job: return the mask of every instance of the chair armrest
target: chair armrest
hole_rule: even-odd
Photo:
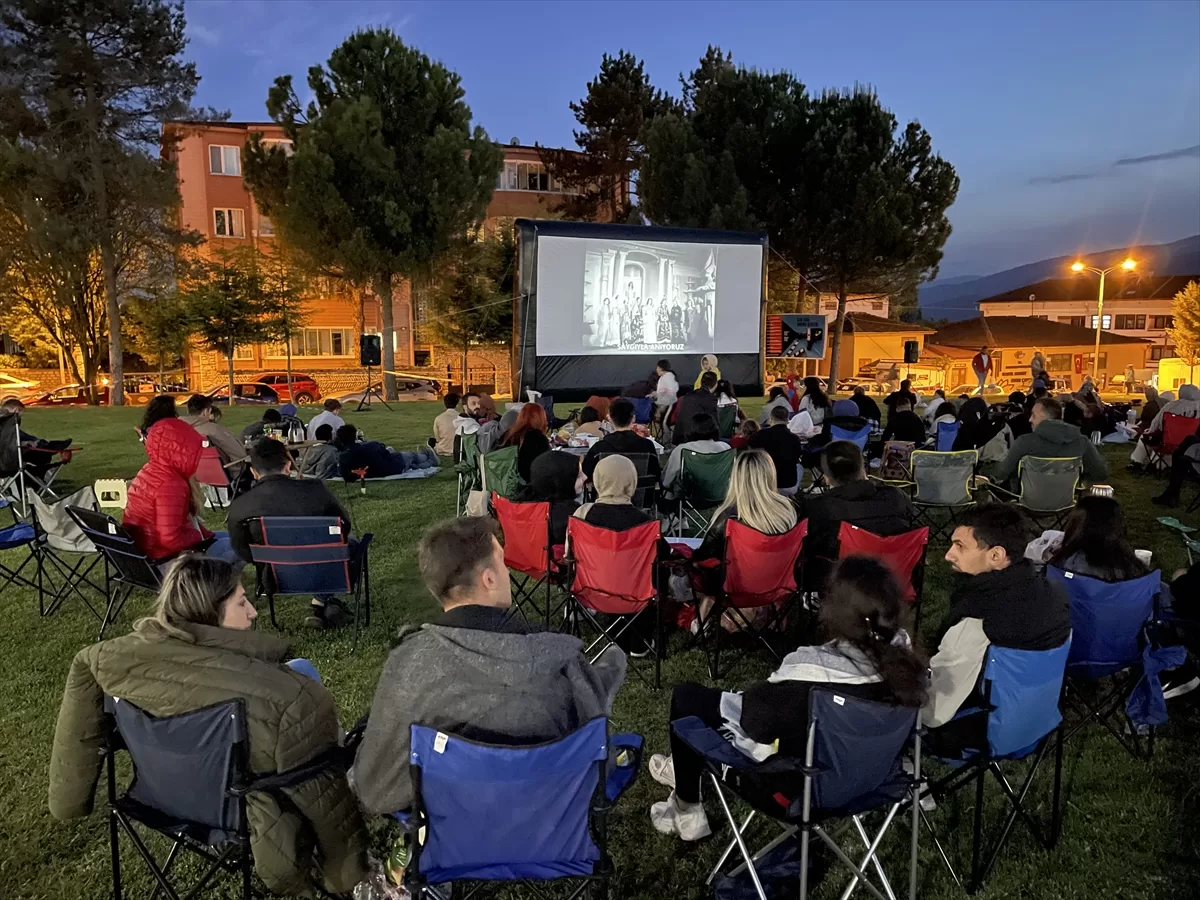
[[[353,757],[344,746],[336,746],[305,764],[281,773],[253,777],[250,781],[230,788],[230,793],[238,797],[255,792],[270,793],[297,786],[312,780],[331,770],[338,769],[346,770]]]
[[[696,717],[687,717],[671,723],[671,732],[708,763],[721,765],[740,770],[750,770],[756,768],[759,764],[738,750],[718,732]]]
[[[996,484],[990,481],[980,486],[998,495],[1003,495],[1000,500],[1019,500],[1020,495],[1003,488]]]

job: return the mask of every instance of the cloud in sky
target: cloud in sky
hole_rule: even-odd
[[[219,44],[220,40],[220,34],[216,30],[197,23],[193,21],[188,23],[187,31],[189,38],[210,46],[215,46]]]
[[[1153,154],[1118,159],[1108,167],[1091,171],[1031,177],[1027,183],[1036,186],[1055,185],[1110,177],[1116,174],[1115,169],[1177,159],[1200,158],[1200,144]]]

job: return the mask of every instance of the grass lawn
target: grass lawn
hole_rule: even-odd
[[[1135,762],[1099,728],[1091,728],[1066,747],[1063,784],[1064,832],[1056,852],[1038,851],[1019,825],[981,898],[1183,900],[1200,896],[1199,713],[1195,694],[1171,705],[1172,722],[1162,730],[1153,762]],[[4,618],[0,636],[0,736],[0,897],[48,900],[107,897],[110,893],[109,851],[102,803],[91,817],[69,823],[53,822],[46,809],[47,771],[54,724],[68,665],[75,651],[94,640],[98,623],[76,602],[49,619],[39,618],[34,594],[9,587],[2,595]],[[375,604],[372,627],[353,656],[348,636],[303,631],[304,598],[283,598],[278,609],[282,628],[294,639],[294,653],[313,659],[338,702],[344,723],[351,723],[367,710],[393,634],[401,624],[431,619],[437,608],[417,577],[413,551],[421,531],[431,522],[453,514],[455,480],[450,471],[428,480],[371,484],[366,495],[333,486],[348,499],[356,533],[373,532],[372,585]],[[713,896],[702,881],[724,845],[725,830],[695,846],[653,832],[647,807],[667,793],[644,773],[615,814],[610,831],[617,870],[613,896],[622,900],[681,900]],[[26,428],[45,437],[72,437],[82,448],[59,481],[81,486],[99,477],[133,477],[145,457],[132,432],[141,410],[39,409],[27,412]],[[655,693],[631,675],[616,704],[614,726],[645,734],[650,752],[665,750],[670,685],[687,680],[707,680],[702,656],[696,651],[673,655],[664,665],[664,689]],[[1114,472],[1110,480],[1129,515],[1135,546],[1153,550],[1158,564],[1168,573],[1186,562],[1177,538],[1155,523],[1156,509],[1147,501],[1161,483],[1125,475],[1126,446],[1104,450]],[[374,437],[408,450],[422,444],[440,404],[407,403],[346,418]],[[969,841],[971,799],[965,795],[936,812],[935,821],[964,861]],[[936,624],[952,584],[941,546],[931,548],[926,590],[927,623]],[[923,834],[920,896],[933,900],[960,894]],[[150,597],[136,594],[109,634],[123,634],[150,606]],[[894,829],[888,853],[898,889],[905,883],[902,838]],[[149,884],[130,850],[123,867],[128,886]],[[228,411],[227,422],[235,432],[257,415],[251,409]],[[837,897],[845,882],[837,876],[816,896]],[[15,551],[0,557],[10,567],[22,558]],[[719,807],[709,804],[710,821],[718,829]],[[993,820],[1003,812],[993,795],[989,810]],[[220,526],[223,516],[210,514],[210,526]],[[758,673],[743,667],[740,682]],[[1198,517],[1179,514],[1196,525]]]

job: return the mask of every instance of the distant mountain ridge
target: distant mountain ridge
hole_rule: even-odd
[[[977,304],[980,300],[1050,278],[1068,277],[1072,256],[1061,256],[1031,263],[982,277],[970,278],[952,278],[922,287],[918,293],[922,318],[960,320],[977,316]],[[1184,275],[1200,273],[1200,234],[1169,243],[1112,249],[1086,255],[1089,263],[1106,268],[1131,255],[1138,260],[1139,273],[1162,275]]]

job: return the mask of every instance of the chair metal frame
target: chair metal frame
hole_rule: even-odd
[[[957,525],[957,513],[976,507],[977,503],[972,494],[974,483],[974,471],[978,465],[978,450],[954,451],[948,453],[943,451],[915,449],[910,457],[912,477],[912,500],[914,515],[914,525],[924,525],[929,527],[931,540],[948,539]],[[932,502],[920,499],[921,483],[919,476],[922,461],[927,454],[942,458],[958,456],[964,459],[968,454],[972,457],[971,474],[965,479],[963,496],[967,499],[963,502],[950,504]],[[946,513],[946,521],[939,522],[934,514],[939,511]]]
[[[909,900],[917,900],[919,829],[919,798],[922,781],[922,752],[918,709],[909,710],[913,723],[902,751],[912,748],[912,774],[903,774],[894,787],[903,788],[904,799],[876,798],[864,806],[850,805],[842,810],[820,810],[815,804],[814,778],[823,773],[814,756],[821,721],[811,708],[804,760],[789,760],[775,756],[759,764],[735,749],[715,743],[724,739],[713,730],[707,735],[720,752],[720,760],[678,735],[704,758],[707,779],[713,788],[734,835],[705,881],[710,886],[737,849],[743,861],[730,874],[748,871],[759,899],[768,899],[753,863],[798,834],[801,839],[799,900],[807,900],[811,837],[815,834],[853,875],[840,897],[847,900],[861,884],[877,900],[896,900],[896,895],[877,856],[878,849],[905,802],[911,804],[908,893]],[[803,785],[798,818],[791,810],[797,805],[794,799],[784,808],[782,801],[789,799],[777,793],[772,799],[781,806],[776,810],[745,795],[740,789],[740,774],[745,773],[763,779],[775,774],[803,775]],[[752,854],[745,838],[750,825],[760,816],[770,819],[781,830],[779,835]],[[840,819],[852,826],[864,854],[856,863],[826,826],[833,819]],[[833,702],[880,706],[887,704],[839,696],[833,688],[815,688],[812,695],[829,694]],[[730,807],[730,795],[742,799],[752,809],[739,825]],[[886,811],[874,835],[867,832],[866,817],[878,811]],[[869,865],[879,881],[878,888],[868,873]]]
[[[27,517],[26,492],[32,486],[39,497],[59,499],[52,488],[52,484],[67,461],[62,456],[62,451],[46,450],[45,452],[58,455],[58,460],[47,465],[45,478],[40,477],[26,467],[23,450],[20,440],[20,414],[9,414],[0,418],[0,420],[15,419],[13,436],[15,440],[17,467],[15,471],[0,475],[0,499],[7,499],[21,509],[21,518]]]
[[[661,661],[665,652],[661,623],[661,586],[665,581],[656,557],[661,537],[661,522],[651,521],[622,532],[614,532],[573,517],[568,524],[567,564],[568,570],[566,581],[575,633],[582,638],[582,624],[586,622],[597,636],[583,651],[592,664],[631,627],[638,615],[653,615],[655,623],[653,640],[644,645],[654,660],[654,675],[652,685],[638,667],[631,667],[638,677],[657,690],[661,684]],[[607,579],[614,578],[628,582],[632,573],[625,571],[623,561],[617,562],[606,570],[602,568],[594,573],[584,567],[582,576],[580,561],[576,553],[581,541],[586,544],[588,531],[626,535],[644,529],[647,535],[646,546],[634,549],[648,554],[649,582],[646,588],[647,596],[636,596],[620,590]],[[605,627],[598,615],[616,615],[625,618],[618,628]],[[613,608],[599,609],[598,599]],[[621,604],[630,606],[628,611],[620,611]]]
[[[1169,468],[1166,463],[1166,457],[1174,453],[1184,438],[1190,435],[1195,435],[1200,427],[1200,419],[1169,413],[1164,413],[1159,442],[1153,444],[1142,441],[1147,454],[1147,464],[1157,476]],[[1191,429],[1176,438],[1173,432],[1175,427]]]
[[[466,502],[470,491],[481,488],[481,479],[477,435],[473,433],[455,434],[453,445],[453,459],[455,471],[457,475],[456,516],[461,518],[465,513]]]
[[[49,532],[45,529],[37,512],[37,505],[31,499],[27,502],[30,510],[30,521],[36,534],[35,552],[38,556],[38,576],[39,614],[44,617],[53,615],[71,595],[76,596],[92,615],[101,620],[104,615],[94,607],[83,590],[88,586],[102,597],[107,597],[106,587],[92,580],[91,574],[96,567],[104,562],[104,557],[94,545],[92,551],[60,550],[51,545]],[[79,557],[73,564],[58,554],[70,552]],[[100,513],[100,508],[93,491],[93,511]],[[56,588],[53,582],[55,573],[61,582]],[[48,605],[45,600],[48,594],[53,596]],[[61,502],[72,499],[68,497]]]
[[[92,542],[105,560],[105,594],[107,602],[97,638],[102,640],[107,627],[113,623],[134,591],[143,590],[157,594],[161,586],[161,574],[155,562],[138,549],[131,536],[113,517],[100,512],[70,506],[66,511]]]
[[[204,493],[210,507],[222,509],[226,508],[233,495],[233,483],[217,449],[206,439],[203,439],[199,465],[195,476],[198,483],[205,489]],[[221,495],[221,490],[225,490],[225,499]],[[216,479],[216,473],[220,473],[220,480]]]
[[[281,795],[285,789],[297,786],[320,776],[335,766],[345,766],[350,750],[339,747],[311,762],[284,773],[255,777],[249,767],[248,735],[244,701],[238,698],[223,703],[240,722],[241,740],[234,743],[230,759],[230,784],[227,795],[237,803],[238,827],[233,839],[223,844],[209,845],[190,834],[192,823],[178,823],[176,827],[158,827],[147,820],[147,810],[118,791],[115,758],[120,751],[130,752],[117,727],[112,709],[115,703],[128,702],[119,698],[105,697],[105,742],[102,750],[106,771],[110,850],[114,900],[123,900],[124,888],[121,877],[120,836],[124,832],[153,877],[156,886],[150,900],[156,900],[160,892],[169,900],[194,900],[221,871],[239,877],[241,900],[253,900],[253,862],[246,798],[249,793],[270,793]],[[208,864],[197,882],[185,893],[181,893],[170,883],[170,873],[182,850],[199,857]],[[138,830],[139,825],[146,830],[163,835],[173,841],[171,848],[160,863]]]

